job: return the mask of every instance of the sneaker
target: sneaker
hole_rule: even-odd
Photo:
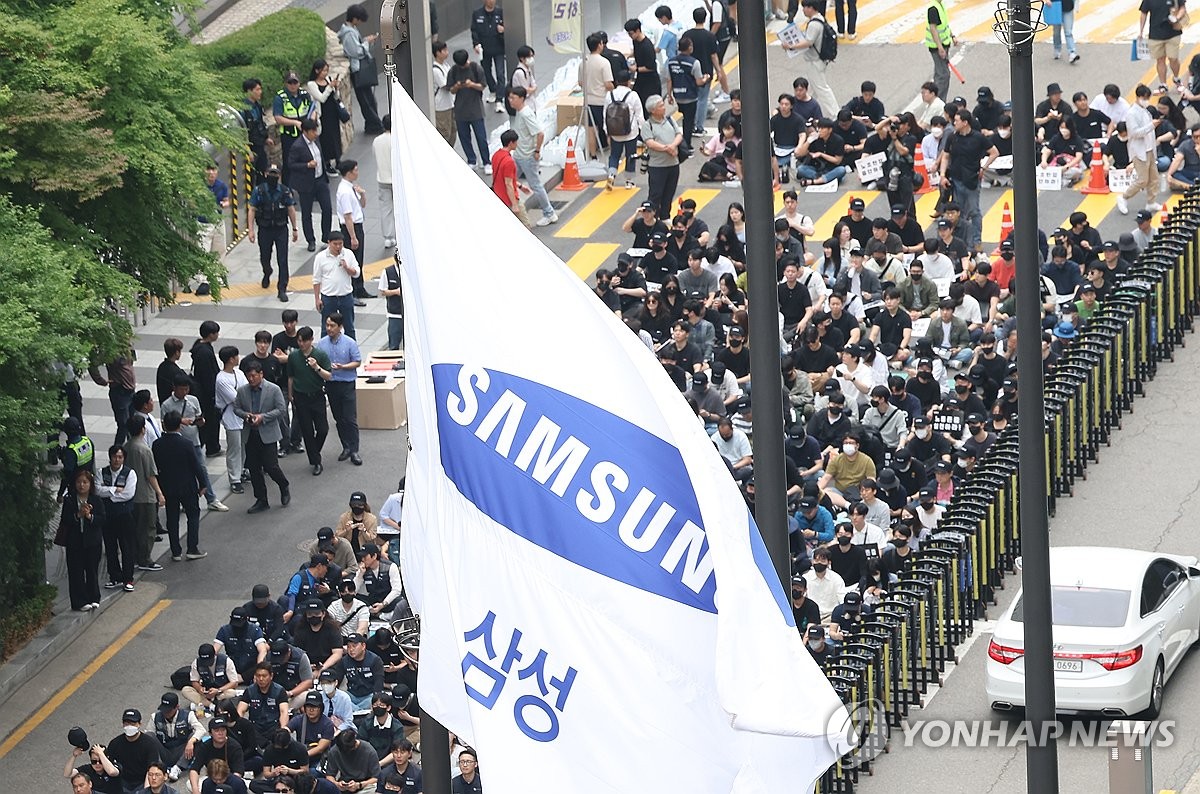
[[[493,175],[493,168],[490,163],[484,166],[484,175]]]
[[[848,37],[850,41],[854,41],[856,39],[857,35],[856,33],[850,33]]]
[[[1056,51],[1053,55],[1053,59],[1056,60],[1060,60],[1061,58],[1061,53]]]
[[[556,212],[554,215],[548,216],[543,216],[536,221],[535,225],[539,227],[544,227],[558,222],[559,218]]]
[[[636,189],[636,184],[631,180],[626,180],[625,185],[625,189],[630,190]]]
[[[167,777],[170,782],[177,782],[182,773],[182,771],[178,765],[172,765],[167,771]]]
[[[130,581],[124,584],[123,588],[125,592],[135,592],[135,586],[134,582]]]
[[[740,188],[741,184],[740,180],[736,179],[726,180],[722,183],[724,187],[736,188]]]
[[[1179,77],[1175,77],[1173,81],[1176,90],[1182,90],[1184,84],[1183,80]]]
[[[183,560],[183,554],[173,554],[171,558],[173,562],[179,562]]]
[[[232,483],[230,487],[231,489],[231,493],[238,494],[244,494],[244,486],[240,483]]]
[[[695,135],[707,135],[706,129],[702,126],[698,126],[694,128],[693,133]]]
[[[1118,195],[1116,199],[1116,205],[1119,212],[1124,215],[1128,215],[1129,209],[1127,201],[1123,195]]]
[[[1156,88],[1154,93],[1158,95],[1162,95],[1168,93],[1168,87],[1164,84],[1160,83]]]
[[[110,580],[102,586],[106,589],[116,589],[121,587],[121,583],[114,580]]]
[[[1074,52],[1069,55],[1069,64],[1075,64],[1079,62],[1080,58],[1079,53]]]
[[[208,504],[208,509],[213,511],[222,512],[228,512],[229,508],[219,500],[215,500]]]
[[[208,556],[206,551],[197,550],[193,552],[188,552],[185,556],[188,561],[197,560],[202,559]]]
[[[497,101],[495,104],[495,113],[502,113],[506,112],[503,101]]]
[[[163,566],[154,562],[145,565],[140,564],[136,566],[137,570],[152,572],[163,571]]]
[[[1160,212],[1163,208],[1161,204],[1157,203],[1149,203],[1145,205],[1145,210],[1152,212]]]

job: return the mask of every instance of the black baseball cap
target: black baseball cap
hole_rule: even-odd
[[[213,645],[208,643],[206,643],[199,646],[197,654],[198,660],[203,663],[211,663],[215,658],[215,649]]]
[[[844,597],[843,603],[847,611],[855,612],[861,610],[862,598],[860,593],[856,591],[849,591]]]
[[[177,693],[173,691],[168,691],[163,694],[160,699],[160,705],[170,708],[177,706],[179,701]]]
[[[639,210],[644,211],[655,211],[655,207],[654,202],[646,201],[641,203]]]
[[[367,640],[366,636],[360,633],[355,632],[346,637],[345,642],[347,645],[353,643],[365,643]]]
[[[923,415],[919,415],[913,418],[913,427],[917,428],[929,426],[930,422],[929,418]]]
[[[334,530],[330,527],[326,526],[319,529],[317,535],[318,540],[331,540],[334,536]]]
[[[823,627],[817,624],[813,624],[808,627],[807,633],[809,638],[818,639],[823,639],[825,635]]]
[[[728,336],[735,337],[744,338],[745,334],[744,329],[739,326],[734,325],[730,327],[728,332]]]
[[[804,496],[799,503],[800,510],[811,510],[818,507],[818,501],[815,497],[809,496]]]
[[[651,241],[663,242],[667,240],[667,235],[661,231],[657,231],[652,233],[650,237]]]
[[[270,656],[272,660],[279,661],[283,659],[289,652],[289,643],[284,639],[280,638],[275,640],[271,645],[270,650]]]
[[[933,488],[922,488],[919,492],[919,497],[922,499],[936,499],[936,490]]]
[[[134,708],[130,708],[125,710],[122,715],[122,723],[141,723],[142,719],[142,716],[139,710]]]
[[[256,602],[267,600],[269,600],[270,596],[269,587],[265,584],[257,584],[252,589],[252,600]]]
[[[228,723],[226,719],[221,716],[211,718],[208,724],[208,729],[210,732],[216,729],[228,729]]]
[[[897,204],[891,206],[891,215],[896,216],[905,214],[907,210],[905,206]]]
[[[360,491],[356,491],[350,494],[349,503],[350,506],[365,506],[367,502],[365,494]]]
[[[1153,212],[1144,209],[1138,211],[1135,216],[1137,222],[1140,223],[1151,220],[1153,217]]]
[[[865,200],[856,197],[851,199],[849,206],[850,210],[856,211],[865,209]]]
[[[943,460],[939,460],[935,466],[935,471],[940,472],[951,472],[953,469],[953,465],[949,461]]]
[[[303,706],[310,706],[323,707],[323,703],[320,694],[316,692],[310,691],[306,694]]]

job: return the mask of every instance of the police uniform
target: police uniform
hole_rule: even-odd
[[[280,294],[286,293],[289,276],[288,269],[288,236],[287,232],[291,211],[296,203],[292,193],[287,187],[277,181],[273,184],[269,178],[253,189],[249,202],[255,211],[260,259],[263,275],[263,287],[267,289],[272,271],[270,260],[273,246],[279,273],[277,287]]]
[[[309,116],[312,110],[312,100],[306,90],[299,90],[295,97],[290,96],[285,88],[279,90],[276,95],[275,108],[282,108],[282,116],[291,119],[303,120]],[[301,132],[298,126],[285,125],[279,124],[277,129],[282,149],[282,161],[285,165],[283,183],[288,184],[286,172],[286,165],[291,148],[299,139]]]

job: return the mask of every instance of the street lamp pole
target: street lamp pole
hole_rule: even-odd
[[[770,112],[767,81],[764,0],[740,0],[739,7],[739,53],[741,78],[743,139],[742,184],[746,214],[746,260],[748,285],[750,360],[753,401],[755,520],[785,590],[790,586],[791,569],[787,524],[782,382],[779,347],[777,274],[774,258],[774,204],[769,123]]]
[[[1022,565],[1026,714],[1033,736],[1027,746],[1027,791],[1043,794],[1056,794],[1059,790],[1056,740],[1051,732],[1056,716],[1054,684],[1047,478],[1045,451],[1045,407],[1041,349],[1042,319],[1038,225],[1032,53],[1034,36],[1047,26],[1041,21],[1042,0],[1000,0],[994,30],[1009,50],[1013,127],[1014,226],[1017,292],[1017,357],[1020,403],[1018,429],[1019,473],[1019,517]]]

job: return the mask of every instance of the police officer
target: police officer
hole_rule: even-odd
[[[60,504],[66,494],[70,493],[76,472],[82,469],[94,472],[94,445],[90,438],[84,434],[83,423],[74,417],[69,417],[63,422],[62,429],[67,438],[67,443],[59,450],[59,458],[62,464],[61,480],[57,495]]]
[[[271,164],[267,170],[264,181],[253,190],[249,199],[248,222],[250,242],[254,244],[257,224],[258,243],[263,277],[261,283],[263,289],[269,288],[272,271],[270,262],[272,246],[274,247],[279,274],[277,286],[279,300],[287,303],[288,265],[288,248],[287,225],[291,225],[291,242],[298,241],[298,230],[295,200],[291,191],[281,184],[278,166]]]
[[[292,147],[299,139],[303,119],[312,115],[314,108],[310,95],[300,87],[299,77],[295,71],[289,71],[285,76],[285,87],[277,92],[273,102],[273,114],[278,126],[278,132],[282,150],[282,162],[286,165],[289,161],[289,153]],[[283,184],[289,184],[286,173]]]

